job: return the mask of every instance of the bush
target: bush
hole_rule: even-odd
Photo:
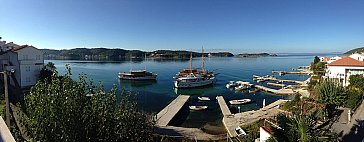
[[[360,104],[363,92],[364,91],[360,89],[355,87],[348,87],[347,91],[346,89],[346,93],[348,96],[348,100],[347,98],[344,106],[352,109],[356,107],[356,106]]]
[[[32,86],[30,93],[25,96],[25,103],[27,111],[25,116],[21,118],[32,141],[121,141],[152,141],[153,123],[150,116],[142,112],[137,111],[135,102],[130,99],[129,95],[122,93],[121,99],[117,100],[115,88],[106,94],[101,85],[91,90],[89,87],[93,86],[92,82],[87,82],[86,77],[81,75],[78,80],[72,80],[71,77],[70,69],[67,65],[68,72],[65,76],[61,77],[55,74],[52,76],[51,83],[43,81],[39,81],[33,88]]]

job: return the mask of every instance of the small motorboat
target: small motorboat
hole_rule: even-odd
[[[240,127],[236,127],[238,128],[235,128],[235,132],[237,133],[237,136],[242,136],[247,135],[245,131]]]
[[[228,102],[232,105],[236,105],[250,103],[251,101],[251,99],[243,99],[239,100],[232,100]]]
[[[208,97],[199,97],[197,98],[201,101],[210,101],[210,98]]]
[[[188,107],[192,110],[204,110],[208,108],[208,106],[190,106]]]
[[[226,83],[226,88],[229,88],[238,86],[238,84],[233,81],[230,81],[227,85]]]
[[[248,93],[255,93],[259,91],[259,89],[255,89],[253,90],[249,90]]]

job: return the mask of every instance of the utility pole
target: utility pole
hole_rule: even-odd
[[[10,126],[10,106],[9,102],[8,87],[8,78],[7,80],[8,76],[7,71],[3,71],[5,72],[1,72],[4,76],[4,87],[6,106],[6,123],[8,126],[9,128]]]

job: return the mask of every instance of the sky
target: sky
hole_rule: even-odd
[[[187,50],[200,50],[202,46],[209,52],[226,51],[237,53],[256,53],[260,52],[281,53],[317,53],[340,52],[355,48],[364,46],[364,0],[358,0],[347,1],[343,0],[0,0],[0,35],[3,40],[11,41],[15,43],[32,45],[38,48],[57,49],[66,49],[83,47],[90,48],[98,47],[132,49],[138,49],[146,51],[152,51],[158,49]]]

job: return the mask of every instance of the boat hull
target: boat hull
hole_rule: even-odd
[[[204,80],[193,82],[183,82],[176,80],[175,79],[174,84],[175,88],[193,88],[205,86],[210,85],[214,83],[214,79],[207,79],[209,80]]]
[[[119,75],[119,79],[126,80],[156,80],[157,75],[156,77],[156,75],[152,76],[148,76],[138,77],[122,76]]]

